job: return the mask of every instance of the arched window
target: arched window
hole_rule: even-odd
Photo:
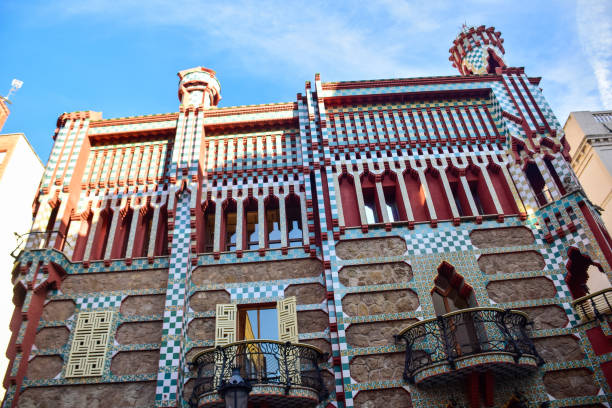
[[[371,174],[362,177],[361,183],[363,198],[365,215],[367,224],[372,224],[379,223],[381,219],[381,211],[377,197],[376,186],[374,178]]]
[[[130,233],[131,223],[133,216],[133,209],[130,207],[121,214],[115,233],[113,248],[111,255],[112,258],[117,259],[125,258],[129,241],[129,237]]]
[[[464,278],[460,274],[456,273],[455,268],[450,264],[445,261],[438,267],[437,275],[434,279],[434,287],[431,291],[432,298],[436,315],[441,315],[459,310],[478,306],[477,305],[472,287],[464,282]]]
[[[300,200],[298,196],[294,194],[290,194],[285,200],[287,233],[288,237],[287,241],[289,247],[293,247],[302,246],[303,242],[302,222]]]
[[[45,242],[43,247],[50,247],[53,239],[53,235],[55,224],[57,217],[60,205],[59,200],[52,209],[48,221],[45,231]]]
[[[568,261],[566,265],[567,273],[565,279],[573,298],[576,299],[602,290],[612,286],[607,275],[600,264],[595,262],[587,255],[582,254],[581,251],[574,247],[570,247],[568,251]]]
[[[447,262],[443,262],[438,268],[438,273],[434,280],[434,287],[431,291],[431,294],[435,312],[439,316],[452,312],[478,306],[471,286],[464,282],[464,278],[456,272],[453,266]],[[478,340],[475,323],[472,319],[471,315],[467,313],[452,321],[451,334],[453,336],[457,354],[461,355],[474,353],[480,351],[480,344]]]
[[[440,174],[436,169],[429,167],[425,172],[425,177],[431,198],[435,209],[437,220],[445,220],[452,219],[452,212],[449,203]]]
[[[467,195],[459,177],[456,169],[449,167],[447,170],[447,177],[455,205],[457,209],[458,213],[460,217],[472,215]]]
[[[159,212],[159,218],[157,231],[156,236],[155,255],[168,255],[168,216],[167,203],[166,205],[161,206]]]
[[[226,201],[224,205],[224,232],[223,241],[224,245],[223,249],[226,251],[232,251],[236,250],[237,230],[237,209],[236,202],[231,199]]]
[[[148,250],[151,238],[152,231],[153,217],[153,212],[151,208],[147,207],[140,210],[140,214],[138,226],[137,237],[134,244],[135,248],[133,250],[133,257],[146,257],[148,254]]]
[[[490,162],[487,168],[489,176],[501,206],[505,214],[518,214],[518,208],[515,199],[509,187],[503,171],[500,166],[494,163]]]
[[[468,183],[473,200],[479,215],[496,214],[497,211],[492,197],[480,167],[472,164],[467,171],[467,177]]]
[[[503,63],[495,54],[491,49],[487,49],[488,56],[487,57],[487,73],[491,74],[495,74],[495,72],[496,68],[501,67]]]
[[[404,174],[404,179],[413,215],[415,222],[420,222],[427,221],[429,218],[427,207],[425,192],[418,176],[418,173],[407,169]]]
[[[339,178],[339,185],[344,221],[346,227],[352,227],[361,225],[357,198],[354,181],[351,175],[343,174]]]
[[[244,236],[246,244],[246,249],[254,250],[259,249],[259,231],[258,202],[253,198],[247,198],[243,203],[244,211],[243,223],[244,225]]]
[[[81,220],[81,224],[76,242],[72,260],[76,262],[83,260],[84,253],[86,248],[88,239],[90,232],[92,220],[93,217],[91,211],[85,218]]]
[[[103,259],[105,255],[109,239],[110,231],[111,226],[113,217],[113,212],[110,208],[106,208],[106,209],[100,212],[97,227],[96,234],[93,245],[90,258],[93,260]]]
[[[525,169],[525,173],[531,187],[535,194],[537,200],[540,205],[545,205],[550,202],[552,202],[552,197],[543,177],[537,165],[533,162],[529,162]]]
[[[280,215],[278,197],[270,196],[265,199],[265,212],[266,226],[267,248],[276,249],[281,248]]]
[[[206,253],[213,252],[214,246],[215,223],[216,205],[214,201],[209,200],[204,203],[204,228],[203,247],[203,251]]]
[[[404,205],[400,188],[397,182],[395,173],[387,172],[383,175],[382,182],[383,191],[385,199],[385,209],[389,222],[402,221],[408,220]]]

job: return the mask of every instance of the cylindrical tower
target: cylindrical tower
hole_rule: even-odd
[[[214,70],[202,67],[196,67],[178,72],[179,79],[180,77],[178,96],[182,106],[204,106],[205,108],[217,106],[221,98],[220,89],[220,84],[217,78]]]
[[[506,65],[503,58],[505,53],[503,45],[504,41],[499,31],[495,31],[494,27],[487,28],[483,25],[476,28],[464,25],[461,32],[453,42],[453,46],[449,50],[451,55],[449,59],[462,75],[475,75],[492,74],[496,72],[496,68],[504,68]]]

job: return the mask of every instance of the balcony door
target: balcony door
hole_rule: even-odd
[[[445,315],[449,313],[459,311],[477,306],[474,296],[473,291],[470,286],[464,283],[463,277],[455,272],[454,267],[445,262],[438,269],[438,274],[434,280],[434,287],[431,292],[432,299],[435,311],[437,316]],[[459,356],[480,352],[480,346],[476,331],[475,323],[470,313],[449,315],[445,320],[450,334],[449,340],[458,357]]]
[[[264,340],[278,340],[278,319],[277,315],[276,304],[269,305],[256,305],[248,307],[240,307],[238,310],[239,340],[253,340],[257,339]]]
[[[286,384],[290,379],[293,384],[300,384],[300,361],[295,351],[286,352],[280,348],[287,342],[298,343],[297,318],[297,298],[293,296],[271,303],[249,304],[238,305],[234,304],[216,304],[216,322],[215,345],[228,347],[228,351],[216,362],[215,377],[215,384],[219,384],[220,379],[227,379],[231,376],[231,367],[240,367],[242,377],[254,383],[275,383]]]

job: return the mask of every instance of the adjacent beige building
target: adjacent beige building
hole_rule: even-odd
[[[28,233],[32,220],[32,204],[35,198],[36,190],[43,173],[43,164],[23,133],[15,133],[11,134],[0,134],[0,194],[6,199],[0,200],[0,264],[5,271],[12,271],[14,260],[10,253],[16,249],[18,242],[14,233],[21,234]],[[11,317],[10,312],[0,313],[0,347],[7,347],[10,337],[9,324]],[[2,284],[0,288],[0,307],[7,312],[12,305],[13,291],[12,285]],[[5,371],[8,361],[3,353],[0,357],[0,370]],[[18,251],[14,251],[16,256]]]
[[[571,112],[564,126],[566,138],[571,148],[570,153],[572,158],[571,164],[583,187],[592,202],[604,210],[601,216],[608,230],[612,230],[612,111],[587,111]]]

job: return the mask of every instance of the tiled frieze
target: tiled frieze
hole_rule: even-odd
[[[94,136],[112,134],[158,130],[174,129],[176,126],[176,120],[168,120],[164,121],[155,121],[139,123],[120,125],[100,126],[92,127],[87,134]]]

